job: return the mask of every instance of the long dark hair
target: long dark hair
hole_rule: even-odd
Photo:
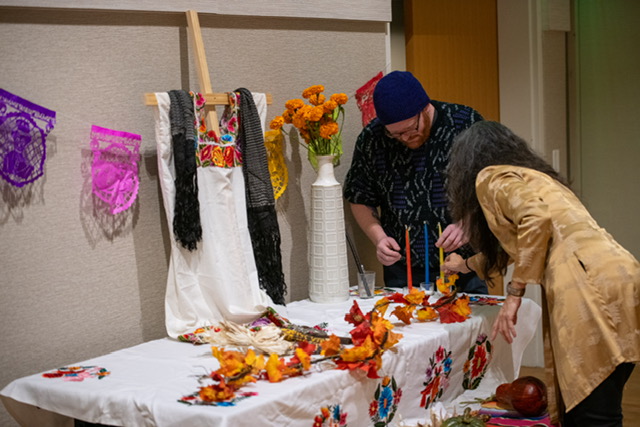
[[[484,254],[486,258],[484,273],[487,277],[496,272],[505,273],[508,262],[508,255],[503,251],[499,242],[490,230],[477,197],[475,184],[478,173],[486,167],[494,165],[511,165],[525,167],[542,172],[568,187],[566,181],[541,157],[532,150],[526,141],[516,135],[508,128],[500,123],[488,121],[479,121],[457,136],[453,144],[447,169],[447,191],[451,215],[454,221],[462,221],[473,249]]]

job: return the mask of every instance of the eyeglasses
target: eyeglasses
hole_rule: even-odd
[[[420,119],[422,115],[422,111],[420,111],[417,115],[417,122],[415,128],[414,128],[400,132],[390,132],[385,125],[384,131],[385,135],[390,138],[395,139],[401,139],[406,136],[418,133],[419,128],[420,124]]]

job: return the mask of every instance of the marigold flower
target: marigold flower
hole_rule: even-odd
[[[285,123],[290,124],[292,123],[293,114],[295,114],[290,110],[285,110],[282,115],[283,119]]]
[[[309,103],[315,106],[318,106],[324,103],[326,99],[326,97],[322,94],[318,93],[320,94],[316,94],[309,97]]]
[[[285,103],[285,107],[289,110],[295,111],[296,110],[300,108],[304,105],[303,101],[299,99],[291,99]]]
[[[348,100],[348,96],[346,94],[342,93],[339,93],[331,95],[330,100],[335,101],[338,105],[342,105],[346,104]]]
[[[330,101],[326,101],[322,106],[325,112],[328,113],[332,112],[334,109],[338,107],[338,103],[332,100],[328,100]]]
[[[276,130],[281,129],[285,122],[285,119],[281,116],[276,116],[270,123],[270,129]]]
[[[339,131],[339,127],[337,123],[335,122],[330,122],[326,124],[325,124],[320,127],[320,136],[323,138],[328,139],[333,135],[337,134]]]
[[[306,144],[309,144],[311,140],[311,136],[308,130],[307,130],[303,128],[299,129],[299,131],[300,134],[304,140]]]
[[[318,106],[311,108],[306,114],[306,119],[309,121],[314,122],[318,122],[323,117],[324,113],[324,109],[320,106]]]
[[[324,91],[324,86],[322,85],[312,85],[303,91],[302,94],[303,98],[308,98]]]

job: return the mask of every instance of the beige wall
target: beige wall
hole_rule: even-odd
[[[186,34],[184,14],[100,11],[44,10],[0,7],[0,87],[57,112],[57,125],[48,138],[45,176],[20,190],[0,181],[0,322],[3,340],[0,352],[0,389],[15,378],[74,363],[165,335],[164,304],[169,238],[159,190],[153,111],[142,102],[143,93],[183,88],[196,89],[197,79]],[[356,89],[385,67],[385,22],[201,15],[200,19],[213,88],[220,92],[242,87],[272,93],[274,103],[269,108],[270,118],[283,112],[285,100],[299,96],[303,89],[313,84],[325,84],[327,93],[344,92],[353,97]],[[85,169],[89,162],[88,138],[91,124],[141,134],[140,189],[137,203],[126,213],[115,217],[95,214]],[[285,155],[290,176],[289,187],[277,204],[282,240],[283,267],[291,301],[307,298],[307,225],[309,188],[315,177],[301,146],[287,145]],[[343,182],[362,121],[354,97],[346,104],[345,155],[335,174]],[[0,409],[0,425],[11,425],[7,413]]]
[[[572,117],[572,144],[571,177],[585,204],[599,224],[612,234],[616,240],[636,257],[640,259],[640,227],[637,222],[640,215],[640,170],[637,165],[640,158],[640,123],[637,118],[640,83],[637,78],[640,67],[640,28],[637,24],[640,14],[640,3],[632,0],[610,0],[606,2],[575,1],[575,33],[573,37],[575,55],[570,63],[571,75],[575,76],[572,88],[575,98],[575,113]]]

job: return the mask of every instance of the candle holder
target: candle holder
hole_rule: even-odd
[[[433,295],[434,293],[434,283],[432,282],[421,282],[420,285],[420,289],[425,292],[426,295]]]

